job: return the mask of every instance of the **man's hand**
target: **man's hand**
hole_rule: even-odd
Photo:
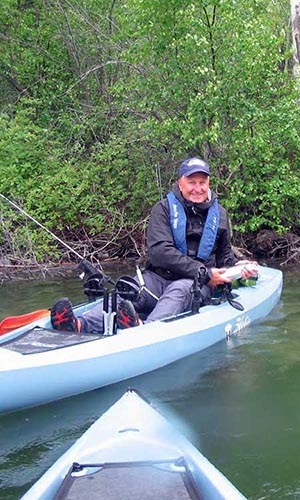
[[[209,286],[214,287],[226,283],[230,283],[232,280],[229,278],[224,277],[226,276],[222,276],[224,272],[225,274],[226,268],[213,268],[212,267],[211,272],[212,275],[210,280],[208,283]]]

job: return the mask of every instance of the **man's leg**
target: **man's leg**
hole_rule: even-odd
[[[103,307],[102,302],[101,302],[88,311],[85,315],[78,318],[81,324],[81,332],[83,333],[102,334],[104,330],[104,326]]]
[[[134,306],[137,312],[143,316],[146,316],[150,314],[156,306],[158,301],[155,297],[159,298],[164,292],[166,288],[171,282],[167,280],[153,272],[148,270],[143,273],[143,277],[145,284],[137,299],[133,301]],[[138,277],[139,276],[135,276],[135,280],[139,283]]]
[[[159,299],[156,306],[144,322],[146,323],[165,318],[191,310],[193,297],[192,290],[193,280],[187,279],[181,279],[169,283],[163,294]],[[211,294],[209,286],[203,286],[201,290],[202,302],[204,306],[210,298]]]
[[[184,312],[191,309],[192,297],[191,288],[194,280],[186,279],[180,279],[169,283],[164,292],[159,299],[155,307],[151,313],[150,313],[144,323],[150,322],[171,316]]]

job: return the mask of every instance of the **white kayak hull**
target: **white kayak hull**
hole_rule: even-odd
[[[97,482],[97,496],[94,496],[89,488],[93,488],[91,481],[85,483],[85,498],[106,499],[122,497],[113,496],[113,492],[118,486],[123,493],[122,498],[145,498],[150,489],[152,477],[146,475],[143,481],[144,494],[140,497],[128,495],[132,490],[136,491],[139,478],[139,471],[134,478],[130,472],[133,468],[140,464],[144,469],[148,462],[155,462],[152,469],[159,471],[166,466],[165,462],[170,461],[175,462],[183,459],[189,473],[193,490],[200,496],[175,496],[168,496],[168,498],[200,498],[204,500],[245,500],[245,498],[231,482],[219,471],[178,431],[169,422],[134,391],[128,390],[116,403],[93,424],[75,443],[30,489],[21,500],[50,500],[56,498],[61,498],[58,494],[64,489],[66,496],[69,490],[65,477],[73,464],[89,464],[89,467],[83,466],[80,473],[81,477],[91,475],[93,468],[97,463],[97,475],[92,477]],[[126,476],[117,477],[113,470],[114,465],[126,467]],[[155,485],[156,496],[151,497],[155,500],[166,498],[160,490],[164,486],[160,483]],[[109,495],[106,491],[104,481],[106,468],[110,468],[110,478]],[[76,495],[76,491],[72,491],[72,495],[63,498],[84,498]],[[174,476],[176,468],[164,471]],[[61,488],[63,479],[65,488]],[[102,497],[101,490],[105,490]],[[142,467],[138,470],[142,473]]]
[[[203,307],[198,314],[179,317],[171,321],[159,321],[120,331],[115,335],[84,343],[33,354],[24,354],[10,350],[2,343],[22,335],[29,327],[21,328],[0,338],[0,413],[8,412],[45,403],[88,391],[127,379],[159,368],[204,349],[237,333],[252,323],[267,316],[279,300],[282,289],[282,272],[274,269],[259,267],[260,279],[255,287],[238,288],[238,300],[244,307],[244,311],[238,311],[226,302],[217,306],[213,305]],[[39,326],[50,327],[49,318],[38,321]],[[94,306],[90,305],[78,307],[77,314]]]

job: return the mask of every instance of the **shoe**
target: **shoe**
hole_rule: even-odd
[[[117,310],[117,327],[120,329],[124,329],[134,327],[139,325],[140,324],[138,315],[137,314],[133,305],[130,301],[126,300],[122,300],[119,304]]]
[[[73,332],[79,332],[79,320],[75,318],[73,311],[72,304],[68,298],[61,298],[56,301],[52,306],[50,310],[50,315],[51,319],[52,327],[57,330]]]

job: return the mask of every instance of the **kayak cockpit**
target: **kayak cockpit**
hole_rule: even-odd
[[[96,500],[118,500],[123,497],[133,500],[195,500],[203,498],[199,493],[198,488],[190,471],[183,457],[172,460],[117,463],[89,464],[82,464],[74,463],[65,477],[55,497],[58,500],[78,500],[86,497],[87,491],[89,498]]]

